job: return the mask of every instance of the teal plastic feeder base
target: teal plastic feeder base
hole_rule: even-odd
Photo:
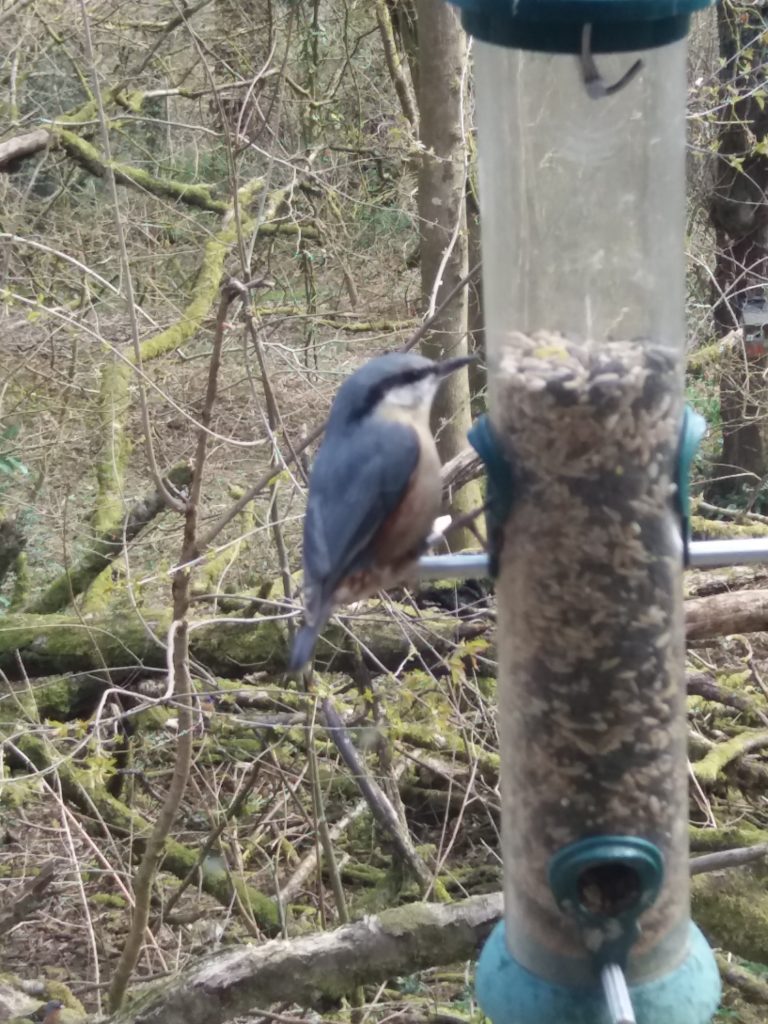
[[[553,985],[531,973],[512,958],[507,949],[504,922],[500,922],[495,928],[484,947],[477,967],[476,988],[478,1001],[484,1013],[495,1024],[611,1024],[602,988],[586,989],[570,988]],[[718,1007],[721,993],[720,977],[713,953],[699,929],[691,922],[688,956],[678,968],[668,974],[630,989],[637,1024],[709,1024]]]

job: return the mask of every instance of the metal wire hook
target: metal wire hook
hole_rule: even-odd
[[[619,91],[631,81],[641,69],[643,65],[642,59],[636,60],[618,81],[611,85],[606,85],[596,65],[591,47],[592,31],[592,23],[585,23],[582,29],[580,61],[583,79],[588,95],[593,99],[597,99],[614,94]]]

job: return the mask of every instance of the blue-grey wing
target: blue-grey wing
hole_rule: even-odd
[[[371,543],[376,534],[404,496],[419,459],[420,450],[416,432],[407,425],[392,421],[372,421],[354,425],[346,435],[337,430],[323,442],[312,468],[304,530],[304,574],[308,614],[326,604],[335,589],[346,576],[367,567],[372,561]]]

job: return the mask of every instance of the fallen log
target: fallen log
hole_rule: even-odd
[[[744,633],[759,632],[768,630],[768,589],[764,590],[744,590],[719,594],[704,598],[695,598],[685,602],[685,612],[686,634],[688,640],[693,640]]]
[[[83,617],[64,614],[10,614],[0,620],[0,669],[13,679],[29,676],[52,675],[100,670],[105,666],[164,668],[165,662],[164,638],[170,623],[170,610],[141,609],[141,615],[132,606]],[[415,611],[406,605],[395,605],[399,615],[354,613],[349,619],[356,641],[340,626],[333,623],[325,630],[317,649],[318,669],[352,670],[357,658],[356,642],[386,669],[396,668],[412,655],[434,665],[460,642],[490,634],[491,622],[467,621],[435,611]],[[209,623],[194,625],[190,638],[191,653],[212,671],[234,679],[256,670],[278,675],[285,671],[288,640],[284,620],[257,616],[251,619],[221,617]],[[692,599],[685,603],[686,629],[689,640],[768,630],[768,591],[751,590]],[[496,655],[491,636],[483,657],[492,661]]]
[[[303,1007],[313,1007],[340,997],[363,983],[374,983],[433,967],[472,959],[502,914],[503,894],[495,893],[470,898],[450,905],[418,903],[395,908],[329,932],[321,932],[293,940],[275,940],[259,946],[245,946],[224,950],[200,961],[170,981],[155,982],[142,996],[135,989],[129,1009],[110,1018],[112,1024],[220,1024],[240,1014],[256,1013],[286,999]]]
[[[106,666],[162,668],[166,665],[165,639],[171,620],[171,610],[135,609],[131,606],[97,616],[15,614],[0,619],[0,669],[11,679],[58,675],[99,670]],[[249,619],[221,617],[197,627],[194,622],[190,634],[190,654],[216,674],[236,678],[255,670],[278,676],[285,672],[289,642],[283,619],[253,617]],[[433,664],[463,640],[475,638],[487,630],[489,624],[463,622],[457,618],[398,606],[399,617],[358,615],[353,619],[356,642],[373,652],[378,662],[388,669],[398,668],[406,659],[420,655]],[[335,671],[352,670],[358,656],[356,643],[340,625],[332,624],[325,632],[317,653],[317,666],[322,669],[332,664]]]
[[[51,144],[52,137],[48,129],[36,129],[32,131],[6,140],[0,144],[0,172],[10,173],[17,168],[20,163],[42,151]]]

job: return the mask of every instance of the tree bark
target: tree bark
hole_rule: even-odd
[[[419,903],[396,908],[329,932],[318,933],[290,941],[273,941],[260,946],[237,947],[209,956],[171,981],[156,984],[128,1010],[112,1018],[113,1024],[219,1024],[241,1014],[256,1013],[288,998],[302,1007],[321,1006],[326,1000],[336,1000],[362,983],[371,984],[432,967],[475,958],[479,949],[502,914],[503,898],[501,892],[469,898],[451,905]]]
[[[694,640],[743,633],[759,632],[768,630],[768,590],[745,590],[708,597],[691,599],[685,602],[686,634],[687,640]]]
[[[46,149],[51,141],[51,135],[47,129],[37,129],[28,133],[8,139],[0,144],[0,172],[12,173],[25,160]]]
[[[768,157],[762,147],[768,135],[768,112],[762,98],[761,83],[767,48],[763,33],[768,6],[735,7],[725,4],[718,7],[722,93],[727,104],[733,94],[737,98],[727,106],[726,122],[720,136],[717,173],[710,204],[710,215],[717,234],[714,309],[715,328],[721,338],[740,325],[745,301],[765,298],[768,266]],[[723,494],[758,485],[768,469],[768,439],[764,422],[768,391],[763,375],[768,363],[764,338],[744,340],[723,367],[720,389],[723,446],[719,481],[713,492]]]
[[[468,270],[465,194],[467,173],[465,132],[464,91],[467,57],[466,37],[454,8],[440,0],[418,0],[417,9],[419,38],[430,42],[419,46],[418,98],[423,152],[419,176],[418,200],[421,246],[422,298],[430,311],[454,288]],[[466,435],[471,423],[469,379],[465,368],[444,381],[435,401],[433,412],[438,448],[443,462],[453,458],[466,447]],[[422,343],[422,354],[436,359],[467,354],[468,298],[464,290],[439,317]],[[459,516],[482,505],[480,486],[471,484],[452,496],[452,508]],[[472,534],[466,529],[450,532],[448,538],[454,549],[472,545]]]
[[[26,547],[26,539],[14,519],[0,519],[0,584],[4,580],[15,564],[18,557]]]
[[[92,616],[84,621],[76,615],[9,615],[3,618],[0,630],[0,669],[11,679],[58,675],[70,672],[98,671],[106,666],[164,668],[167,654],[160,641],[164,640],[171,618],[169,610],[142,608],[140,616],[135,609],[120,604],[119,612],[107,607],[102,617]],[[286,670],[289,638],[282,622],[256,616],[251,619],[236,618],[232,623],[221,618],[190,633],[190,654],[214,672],[234,679],[257,669],[278,676]],[[364,651],[370,649],[385,667],[394,669],[410,656],[419,656],[432,665],[462,641],[482,634],[490,624],[464,623],[453,616],[416,612],[419,630],[407,631],[401,619],[358,617],[354,624],[354,634]],[[331,624],[326,630],[317,650],[316,665],[323,670],[332,665],[334,671],[351,671],[358,661],[357,645],[339,625]],[[414,618],[413,609],[401,605],[401,616]]]

